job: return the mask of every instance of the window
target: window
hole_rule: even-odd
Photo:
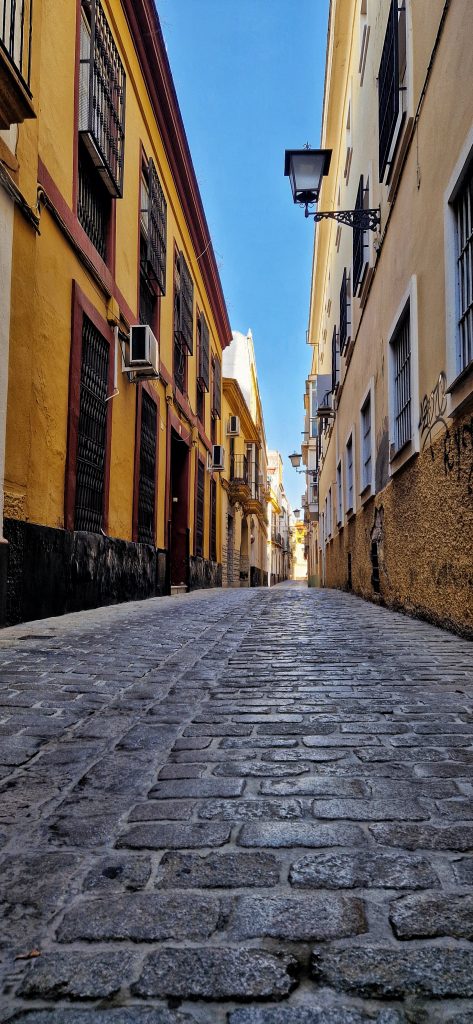
[[[183,394],[186,389],[186,354],[193,354],[193,283],[183,253],[175,253],[174,300],[174,380],[177,387]]]
[[[350,284],[349,276],[345,267],[343,274],[340,292],[340,318],[339,343],[340,357],[344,352],[350,339],[350,331],[351,325],[350,292],[349,288]]]
[[[332,386],[331,384],[332,393],[336,393],[339,383],[339,360],[338,337],[336,325],[334,325],[332,336]]]
[[[213,372],[212,379],[213,377],[212,398],[212,415],[215,419],[221,417],[221,363],[216,355],[213,359]]]
[[[368,231],[357,228],[353,228],[353,295],[359,295],[368,263],[369,244]],[[367,179],[365,185],[363,176],[361,175],[355,205],[355,209],[369,209],[369,179]]]
[[[205,392],[208,392],[210,387],[210,338],[209,329],[204,314],[200,313],[197,322],[197,372],[196,391],[197,413],[198,418],[203,425],[205,422]]]
[[[77,442],[74,529],[99,533],[103,527],[104,497],[107,421],[107,400],[109,368],[109,344],[89,318],[84,313],[82,328],[82,348],[81,357],[79,415]]]
[[[140,258],[142,272],[150,282],[155,284],[160,294],[164,295],[166,290],[166,245],[167,223],[167,206],[165,197],[152,158],[142,167],[141,190],[140,227],[142,243]]]
[[[371,412],[371,394],[369,393],[361,409],[361,487],[362,491],[372,484],[372,435]]]
[[[354,509],[354,484],[353,461],[353,435],[350,435],[346,445],[346,509],[348,513]]]
[[[341,460],[337,466],[336,474],[337,496],[337,525],[341,525],[343,518],[343,511],[342,488],[342,465]]]
[[[195,552],[196,556],[203,556],[204,522],[204,508],[205,486],[205,466],[203,461],[197,456],[197,477],[196,500],[195,546]]]
[[[310,389],[310,412],[309,435],[310,439],[315,439],[318,435],[317,403],[317,385],[316,381],[310,381],[309,385]]]
[[[326,513],[327,517],[327,534],[329,538],[332,534],[332,489],[330,486],[328,493],[326,501],[327,501]]]
[[[389,175],[395,149],[406,107],[405,99],[406,89],[407,56],[406,37],[406,0],[391,0],[387,26],[378,77],[379,154],[379,181],[384,182],[387,170]]]
[[[410,332],[410,305],[408,304],[391,341],[391,350],[393,373],[393,408],[394,430],[394,442],[396,453],[411,439],[412,433],[411,400],[411,355]]]
[[[139,470],[138,513],[138,542],[155,545],[155,507],[156,473],[157,423],[157,409],[156,404],[146,391],[142,390],[141,395],[140,453]]]
[[[216,562],[217,558],[217,489],[217,483],[213,478],[210,483],[210,560]]]
[[[79,222],[102,259],[106,262],[108,257],[108,244],[111,210],[111,197],[101,180],[97,176],[95,167],[88,152],[83,145],[79,144],[78,167],[78,184],[77,215]]]
[[[456,227],[457,253],[457,289],[458,301],[457,314],[458,336],[458,372],[463,371],[471,362],[473,358],[473,160],[469,166],[466,176],[454,203]]]
[[[126,85],[125,72],[115,43],[104,13],[100,0],[82,0],[81,11],[79,104],[79,134],[101,181],[112,196],[120,198],[123,194],[125,98]]]
[[[360,86],[363,85],[366,63],[369,40],[370,32],[370,27],[368,23],[368,0],[361,0],[360,7],[360,52],[359,65],[358,69],[360,74]]]

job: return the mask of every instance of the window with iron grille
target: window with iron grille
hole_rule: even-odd
[[[31,54],[32,28],[32,0],[0,0],[0,47],[14,66],[19,74],[30,96]]]
[[[367,264],[367,255],[369,248],[368,231],[358,228],[353,228],[353,295],[358,295],[362,285]],[[369,209],[369,182],[368,179],[365,186],[363,174],[360,178],[355,205],[355,209]]]
[[[156,480],[157,405],[143,389],[141,398],[140,466],[139,471],[138,517],[138,541],[142,543],[155,544],[155,502]]]
[[[461,189],[456,198],[454,206],[456,222],[457,244],[457,284],[458,306],[458,368],[460,372],[470,365],[473,358],[473,161],[472,161]]]
[[[85,314],[83,318],[79,418],[77,445],[76,478],[74,529],[99,533],[103,526],[105,462],[107,426],[107,400],[109,365],[109,344]]]
[[[348,343],[349,337],[349,328],[351,327],[350,316],[349,281],[349,276],[345,267],[343,274],[340,292],[340,316],[339,339],[339,345],[340,355],[343,355],[345,349]]]
[[[337,466],[336,476],[337,494],[337,524],[341,524],[343,517],[343,510],[342,487],[342,465],[341,460]]]
[[[403,98],[406,88],[406,13],[404,0],[391,0],[387,26],[378,76],[379,155],[379,182],[385,181],[386,170],[390,168],[405,106]]]
[[[372,484],[372,435],[371,412],[371,396],[369,393],[361,410],[361,459],[362,481],[362,490]]]
[[[196,507],[195,544],[195,552],[196,556],[203,556],[204,524],[204,509],[205,487],[205,466],[199,457],[197,460],[197,484]]]
[[[179,337],[185,349],[192,355],[193,351],[193,301],[194,289],[192,280],[184,257],[181,251],[178,256],[176,263],[176,273],[175,286],[176,294],[175,298],[176,304],[176,311],[175,330]]]
[[[346,505],[347,511],[351,511],[354,506],[354,483],[353,460],[353,438],[351,434],[346,446]]]
[[[394,441],[397,452],[411,439],[412,432],[411,415],[411,354],[410,331],[410,309],[409,304],[391,341],[393,376]]]
[[[139,305],[139,319],[141,324],[150,325],[154,333],[156,319],[157,297],[150,281],[145,271],[143,258],[140,259],[140,282]],[[141,234],[140,245],[140,254],[142,258],[146,242]]]
[[[102,259],[107,260],[107,248],[111,210],[111,198],[98,176],[89,154],[83,146],[79,144],[77,215],[79,222]]]
[[[207,324],[205,316],[201,312],[198,322],[198,379],[202,388],[209,392],[210,380],[210,339],[209,328]]]
[[[167,203],[152,159],[148,160],[147,166],[143,167],[141,181],[141,199],[140,222],[141,233],[144,243],[141,253],[141,267],[146,276],[154,282],[160,293],[164,296],[166,289],[166,246],[167,224]]]
[[[126,79],[123,66],[100,0],[82,0],[81,9],[79,111],[79,132],[90,155],[97,173],[112,196],[120,198],[123,194],[125,104]]]
[[[215,355],[213,362],[213,378],[212,401],[212,413],[215,418],[221,418],[221,364],[219,359]]]
[[[216,481],[211,479],[210,486],[210,559],[216,563],[217,558],[217,498]]]
[[[332,393],[335,392],[339,383],[339,360],[338,341],[338,337],[336,325],[334,325],[332,336]]]

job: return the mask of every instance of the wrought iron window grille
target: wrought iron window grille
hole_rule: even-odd
[[[195,550],[196,556],[203,556],[204,526],[205,481],[205,464],[198,458],[197,471],[197,489],[196,512],[196,529]]]
[[[348,339],[349,333],[348,328],[352,326],[349,317],[350,310],[349,293],[349,276],[345,267],[343,274],[340,295],[340,318],[339,343],[340,355],[343,355]]]
[[[91,321],[84,314],[82,332],[82,351],[79,418],[77,449],[74,529],[79,530],[100,533],[103,525],[104,479],[105,471],[108,375],[109,367],[109,345]]]
[[[368,247],[366,236],[366,227],[362,226],[362,220],[353,233],[353,294],[358,295],[363,279],[367,262],[365,255],[365,251]],[[360,213],[367,212],[365,203],[369,202],[369,184],[365,186],[363,175],[360,178],[356,200],[355,211]]]
[[[79,132],[90,154],[97,171],[111,195],[115,197],[123,197],[126,79],[124,69],[114,40],[103,10],[100,0],[82,0],[80,48],[80,81]]]
[[[175,316],[176,332],[190,355],[193,355],[193,308],[194,288],[191,276],[182,252],[178,256],[176,267],[175,288]]]
[[[402,56],[400,45],[400,31],[405,32],[405,4],[396,0],[391,0],[391,3],[378,76],[378,109],[379,131],[379,181],[384,182],[387,168],[392,164],[392,147],[401,112],[400,94],[406,91],[406,87],[402,84],[401,79],[405,72],[401,70],[400,60]]]
[[[97,175],[94,167],[87,151],[80,146],[79,151],[78,182],[77,215],[79,222],[101,257],[105,262],[107,258],[107,245],[110,214],[110,197]]]
[[[205,391],[209,392],[210,382],[210,332],[204,315],[202,312],[199,318],[197,327],[198,335],[198,382]]]
[[[33,0],[2,0],[0,7],[0,47],[19,76],[30,98],[32,94],[30,90],[31,67],[32,27]]]
[[[153,280],[163,296],[166,290],[166,250],[167,228],[167,203],[152,159],[150,159],[142,174],[140,219],[142,235],[145,244],[142,248],[141,257],[142,270]]]
[[[155,403],[143,389],[141,399],[142,403],[141,408],[140,462],[139,477],[138,514],[138,542],[155,545],[155,502],[156,480],[156,449],[157,427],[157,408]]]

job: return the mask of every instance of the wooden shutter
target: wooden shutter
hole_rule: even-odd
[[[215,356],[213,386],[213,406],[212,411],[215,417],[220,418],[221,416],[221,364],[219,359]]]
[[[199,358],[198,377],[200,385],[208,392],[210,384],[210,340],[209,329],[205,317],[202,313],[200,316],[200,337]]]
[[[180,272],[179,311],[179,332],[182,340],[189,353],[193,355],[193,283],[184,257],[181,251],[179,258]]]
[[[148,166],[149,201],[148,224],[147,257],[149,268],[155,279],[161,294],[164,295],[166,290],[166,246],[167,224],[167,205],[163,190],[158,177],[153,160],[150,158]]]

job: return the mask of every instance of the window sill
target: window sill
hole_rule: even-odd
[[[450,397],[450,415],[454,415],[462,413],[473,401],[473,359],[457,376],[448,387],[446,392]]]
[[[391,477],[397,473],[406,463],[419,454],[411,438],[389,458],[389,473]]]
[[[373,488],[371,482],[364,487],[359,496],[361,504],[365,504],[370,498],[374,496]]]
[[[356,513],[355,509],[352,507],[346,510],[346,517],[347,521],[349,521],[353,518],[355,517]]]

